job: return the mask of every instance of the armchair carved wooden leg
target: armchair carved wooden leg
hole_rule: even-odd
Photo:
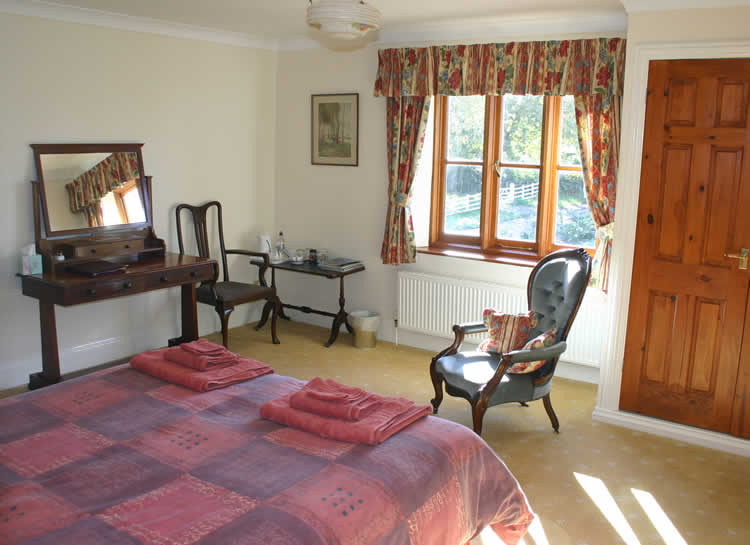
[[[435,392],[435,397],[431,401],[434,415],[438,413],[438,409],[443,399],[443,387],[444,377],[437,372],[435,368],[438,360],[443,357],[456,354],[462,343],[465,332],[463,326],[454,324],[453,328],[454,336],[454,340],[451,345],[434,356],[431,361],[430,368],[430,374]]]
[[[487,401],[480,396],[479,399],[476,399],[470,402],[472,408],[473,428],[475,433],[481,436],[484,415],[487,409]]]
[[[272,340],[273,344],[281,344],[277,336],[277,323],[281,308],[281,302],[277,295],[273,301],[273,311],[271,325]],[[266,308],[264,307],[264,313]],[[266,306],[269,304],[267,302]]]
[[[443,376],[436,371],[435,367],[438,356],[436,356],[432,361],[430,367],[430,374],[435,393],[435,397],[431,401],[434,415],[438,413],[438,409],[443,399]]]
[[[549,417],[554,430],[557,433],[559,433],[559,422],[557,417],[552,407],[551,402],[550,395],[548,392],[543,398],[544,407]]]
[[[500,382],[511,362],[510,357],[504,356],[501,361],[492,378],[475,393],[470,400],[472,409],[473,425],[474,430],[477,435],[481,435],[483,420],[484,415],[489,405],[491,399]]]

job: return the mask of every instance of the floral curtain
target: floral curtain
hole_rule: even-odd
[[[79,212],[86,214],[86,217],[89,227],[104,226],[103,212],[101,204],[101,201],[96,201]]]
[[[133,152],[115,152],[65,186],[68,194],[70,208],[73,213],[88,213],[90,218],[92,214],[96,215],[96,211],[90,212],[89,208],[112,190],[121,187],[125,182],[141,177],[138,168],[137,154]]]
[[[618,38],[598,39],[443,46],[416,48],[387,49],[379,51],[379,63],[374,95],[388,97],[446,95],[450,96],[524,94],[562,96],[567,94],[576,96],[596,94],[621,96],[624,70],[625,40]]]
[[[579,144],[586,195],[592,217],[597,227],[598,244],[592,267],[591,286],[607,291],[612,245],[612,237],[614,225],[616,175],[619,153],[620,97],[603,95],[575,96],[575,105]]]
[[[606,291],[611,251],[619,141],[620,98],[623,91],[626,40],[619,38],[596,39],[441,46],[380,50],[374,95],[392,98],[405,97],[524,94],[557,96],[572,95],[576,98],[576,113],[586,189],[590,209],[598,230],[599,244],[595,258],[592,284]],[[404,240],[400,244],[405,247],[409,242]]]
[[[389,201],[386,217],[385,233],[381,251],[382,263],[389,264],[414,263],[416,258],[416,247],[411,213],[408,204],[411,187],[422,148],[429,109],[430,97],[417,97],[387,98],[387,145],[389,184]]]

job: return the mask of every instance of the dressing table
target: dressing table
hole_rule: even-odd
[[[177,286],[181,287],[181,336],[168,341],[171,346],[197,339],[196,282],[214,282],[218,274],[218,263],[212,259],[168,253],[163,240],[156,237],[153,229],[152,178],[143,174],[142,144],[33,144],[38,179],[32,186],[36,249],[43,259],[43,274],[22,276],[22,292],[39,301],[42,359],[42,371],[29,375],[29,390],[60,382],[60,367],[54,305],[69,306],[94,302]]]

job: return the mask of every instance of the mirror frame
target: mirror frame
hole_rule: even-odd
[[[34,154],[34,160],[37,171],[46,237],[54,237],[67,235],[104,233],[121,231],[123,232],[139,230],[153,226],[149,204],[150,196],[146,194],[145,176],[141,149],[143,145],[142,143],[113,143],[111,144],[31,144]],[[137,158],[140,177],[135,181],[139,190],[146,218],[145,222],[52,231],[50,224],[46,193],[46,189],[41,162],[41,155],[62,154],[107,153],[121,152],[133,152],[137,154]]]

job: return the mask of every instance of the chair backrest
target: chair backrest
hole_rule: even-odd
[[[192,216],[195,232],[197,248],[200,257],[209,258],[210,254],[209,240],[207,226],[207,213],[209,208],[213,206],[217,207],[218,226],[218,230],[223,270],[224,281],[228,281],[229,279],[223,231],[222,208],[220,202],[216,201],[211,201],[198,206],[186,204],[179,204],[176,208],[176,220],[179,250],[179,254],[184,254],[184,248],[181,224],[181,211],[185,209],[189,210]]]
[[[556,251],[541,259],[530,274],[527,289],[529,308],[539,314],[539,323],[529,336],[535,336],[554,327],[558,327],[557,340],[562,341],[566,340],[568,333],[582,301],[591,276],[591,258],[583,248]]]

